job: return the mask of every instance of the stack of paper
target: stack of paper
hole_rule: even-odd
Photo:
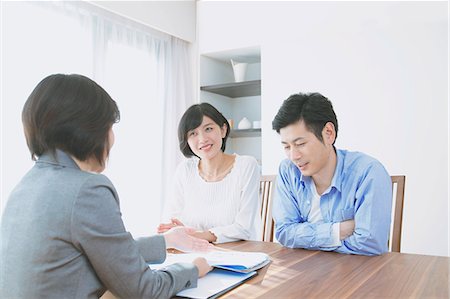
[[[183,290],[177,293],[177,296],[182,297],[201,299],[206,299],[216,298],[237,286],[241,284],[252,277],[258,273],[255,271],[247,273],[241,273],[235,272],[219,269],[214,269],[203,277],[198,279],[197,287]]]
[[[263,267],[269,263],[270,259],[268,255],[264,253],[258,252],[248,252],[226,251],[214,251],[204,255],[210,265],[217,268],[220,268],[237,272],[246,273],[257,270]]]
[[[266,265],[271,261],[267,254],[258,252],[215,251],[207,253],[194,253],[168,254],[163,264],[148,264],[153,269],[161,269],[168,265],[179,262],[191,262],[198,257],[204,257],[210,265],[216,268],[203,277],[199,279],[197,287],[184,290],[178,293],[177,296],[192,298],[215,298],[219,296],[257,274],[256,270]]]
[[[163,266],[179,262],[191,262],[198,257],[204,257],[211,266],[218,268],[244,273],[252,272],[261,268],[268,264],[271,260],[267,254],[259,252],[250,252],[228,251],[214,251],[207,253],[190,253],[172,254],[168,254],[164,263],[157,266]],[[153,268],[153,264],[149,266]]]

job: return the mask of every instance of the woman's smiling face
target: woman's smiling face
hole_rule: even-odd
[[[211,159],[217,155],[221,150],[223,139],[225,137],[227,128],[225,124],[222,128],[210,118],[204,115],[203,117],[202,123],[196,128],[187,132],[188,144],[192,152],[196,155],[201,159]]]

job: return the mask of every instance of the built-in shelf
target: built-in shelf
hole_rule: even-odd
[[[200,88],[201,90],[210,92],[226,96],[232,98],[240,97],[253,96],[261,95],[261,80],[253,80],[251,81],[239,82],[223,84],[219,84],[206,86],[201,86]]]
[[[248,137],[260,137],[261,135],[261,129],[259,128],[257,129],[251,129],[235,130],[231,130],[229,135],[231,138]]]

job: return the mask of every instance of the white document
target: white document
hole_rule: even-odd
[[[202,299],[211,298],[215,298],[235,287],[257,274],[256,270],[243,273],[215,268],[205,276],[198,279],[197,287],[195,288],[186,289],[177,293],[177,296],[184,297]],[[234,254],[229,254],[237,252],[218,252],[221,253],[218,255],[210,253],[204,254],[197,253],[179,254],[168,254],[166,260],[161,264],[149,264],[150,268],[155,270],[163,268],[171,264],[179,262],[190,263],[197,257],[215,257],[215,262],[224,262],[220,259],[223,257],[222,253],[230,257],[234,256],[234,260],[238,261],[240,259]]]
[[[248,279],[257,274],[257,272],[255,271],[247,273],[242,273],[234,272],[226,270],[218,269],[214,269],[203,277],[198,280],[197,288],[186,289],[177,293],[177,296],[192,298],[204,299],[209,298],[215,298],[221,295],[235,287],[239,285]]]
[[[233,271],[245,273],[257,270],[268,264],[270,262],[270,258],[267,254],[259,252],[249,252],[227,251],[214,251],[204,255],[210,265],[215,267]]]
[[[206,253],[192,253],[172,254],[168,254],[165,261],[162,265],[172,264],[178,262],[185,262],[189,263],[198,257],[204,257],[211,266],[218,268],[244,273],[251,272],[259,269],[266,265],[271,261],[267,254],[260,252],[251,252],[229,251],[213,251]]]

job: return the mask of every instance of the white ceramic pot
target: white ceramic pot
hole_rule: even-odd
[[[253,121],[253,128],[256,129],[262,128],[261,127],[261,121]]]
[[[239,122],[238,127],[238,129],[242,130],[245,129],[250,129],[252,126],[251,122],[245,117]]]
[[[233,69],[235,80],[235,82],[240,82],[245,81],[245,76],[248,63],[241,63],[234,61],[231,58],[231,62]]]

